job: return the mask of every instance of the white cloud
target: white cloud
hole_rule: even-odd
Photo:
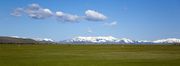
[[[116,26],[118,24],[117,21],[114,21],[110,23],[105,23],[105,26]]]
[[[76,22],[80,20],[81,18],[79,16],[66,13],[64,13],[60,11],[58,11],[57,13],[56,11],[56,16],[58,20],[66,22]]]
[[[102,21],[108,18],[104,15],[96,11],[92,10],[88,10],[85,12],[86,18],[85,16],[86,20],[93,21]]]
[[[14,9],[14,10],[11,14],[11,15],[16,16],[22,16],[23,11],[24,12],[23,8],[18,8]]]
[[[27,7],[23,8],[16,8],[13,12],[12,14],[11,12],[11,15],[16,16],[21,16],[23,14],[27,15],[32,18],[37,19],[42,19],[47,18],[52,16],[53,14],[51,10],[46,8],[42,8],[40,5],[36,4],[31,4]]]
[[[51,10],[46,8],[43,8],[37,4],[31,4],[26,8],[25,9],[25,13],[30,17],[37,19],[41,19],[51,17],[53,14]]]
[[[107,17],[101,13],[98,12],[94,10],[86,10],[85,12],[85,16],[80,16],[68,13],[67,13],[60,11],[56,11],[55,13],[50,10],[51,9],[41,7],[39,4],[34,4],[36,3],[32,4],[31,4],[26,7],[18,8],[14,9],[14,10],[11,14],[11,15],[16,16],[21,16],[23,15],[28,16],[34,19],[43,19],[52,17],[56,17],[57,19],[58,20],[62,22],[76,22],[84,20],[91,21],[102,21],[106,19],[107,19]]]

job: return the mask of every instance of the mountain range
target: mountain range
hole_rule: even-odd
[[[64,44],[180,44],[180,39],[173,38],[163,39],[151,41],[143,40],[133,40],[125,38],[117,38],[110,36],[103,36],[89,37],[85,37],[81,36],[66,40],[60,41],[58,41],[58,42],[51,39],[46,38],[42,39],[38,38],[23,38],[11,36],[12,37],[1,36],[0,38],[0,42],[1,44],[6,43],[18,43],[23,44],[27,43],[30,44],[45,43],[49,43]]]
[[[117,38],[110,36],[105,36],[91,37],[83,37],[79,36],[81,37],[76,37],[68,40],[62,41],[65,43],[70,43],[85,44],[171,44],[178,43],[179,44],[180,43],[180,39],[173,38],[163,39],[151,41],[143,40],[133,40],[125,38]]]

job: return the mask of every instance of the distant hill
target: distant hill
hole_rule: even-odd
[[[28,44],[26,43],[31,44],[40,43],[38,41],[31,39],[20,38],[10,37],[1,36],[0,39],[0,43],[3,44],[3,43],[8,44],[14,43],[21,44],[26,44],[24,43]]]
[[[33,44],[46,43],[53,43],[49,41],[38,41],[33,39],[27,38],[20,38],[12,37],[0,36],[0,44]]]

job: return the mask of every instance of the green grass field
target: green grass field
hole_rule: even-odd
[[[0,66],[176,66],[180,65],[180,46],[174,45],[27,45],[7,44],[0,44]]]

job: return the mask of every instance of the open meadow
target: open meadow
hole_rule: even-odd
[[[28,44],[24,45],[12,44],[0,44],[0,66],[176,66],[180,65],[180,46],[176,45],[69,45],[55,45],[45,44],[33,45]]]

